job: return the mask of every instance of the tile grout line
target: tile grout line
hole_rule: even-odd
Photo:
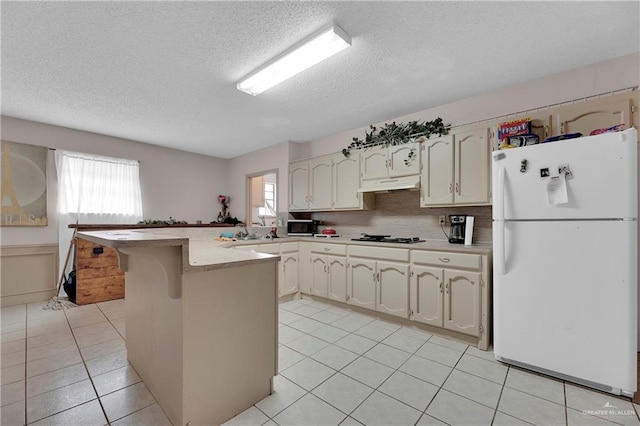
[[[64,314],[68,324],[70,330],[73,336],[74,341],[78,350],[89,379],[96,396],[96,398],[99,404],[105,419],[107,421],[107,425],[112,425],[108,417],[102,402],[100,398],[91,374],[89,370],[83,355],[78,344],[77,340],[70,323],[69,318],[65,310]],[[104,315],[97,305],[96,303],[96,308],[100,311],[102,315]]]
[[[375,317],[373,320],[354,330],[350,332],[345,336],[341,338],[345,338],[349,335],[353,334],[359,337],[365,338],[377,342],[374,346],[361,354],[356,353],[346,348],[343,349],[347,350],[359,356],[344,366],[339,370],[338,370],[332,375],[314,387],[311,391],[307,391],[307,393],[311,393],[312,391],[320,386],[332,377],[339,373],[342,370],[356,361],[360,358],[364,358],[373,362],[378,363],[386,367],[393,368],[385,364],[379,362],[370,358],[366,357],[365,354],[372,349],[380,344],[381,344],[387,347],[407,353],[410,356],[405,361],[401,363],[399,367],[395,368],[391,374],[385,379],[375,388],[373,388],[367,384],[360,381],[350,376],[346,375],[345,376],[373,390],[373,392],[366,398],[362,401],[350,412],[345,414],[349,417],[368,399],[370,395],[377,391],[390,398],[414,410],[418,411],[421,415],[417,421],[419,421],[422,416],[426,414],[426,411],[433,400],[438,393],[442,388],[442,387],[451,373],[452,373],[459,361],[466,352],[469,346],[468,344],[465,349],[462,353],[453,367],[444,364],[440,364],[450,368],[451,370],[445,379],[445,380],[438,388],[434,396],[429,402],[425,410],[421,411],[402,401],[390,395],[389,395],[382,391],[380,389],[389,378],[394,374],[399,371],[410,376],[429,384],[435,386],[434,384],[419,378],[407,373],[400,371],[400,369],[413,355],[421,357],[415,353],[428,342],[434,335],[430,333],[429,337],[426,341],[422,343],[418,349],[412,353],[403,350],[383,343],[384,340],[394,334],[403,327],[401,326],[392,332],[387,336],[382,339],[383,340],[377,341],[355,333],[356,331],[369,325],[377,320]],[[343,413],[345,412],[334,406],[330,403],[317,396],[312,394],[332,407]],[[433,344],[449,349],[453,349],[433,342]],[[307,317],[301,314],[296,314],[311,319],[315,318]],[[323,323],[323,325],[331,325],[331,323]],[[314,315],[324,311],[320,311],[313,314]],[[309,334],[305,332],[308,336],[314,337]],[[336,343],[327,342],[331,345]],[[296,350],[287,346],[290,349],[295,351]],[[351,314],[348,314],[342,317],[343,318]],[[311,358],[313,360],[310,355],[305,357]],[[494,408],[494,416],[496,410]],[[339,320],[337,318],[334,322]],[[436,361],[429,360],[435,362],[440,363]],[[289,311],[295,313],[297,312],[291,311]],[[472,401],[477,403],[476,401],[470,400]],[[291,341],[296,340],[296,338]],[[329,365],[328,367],[332,368]],[[297,362],[301,362],[301,360]],[[281,412],[285,410],[283,409]],[[326,341],[322,339],[321,340]],[[393,324],[396,325],[398,324]],[[412,336],[407,336],[410,337]],[[325,365],[327,364],[322,364]],[[343,374],[345,373],[340,373]],[[467,399],[469,398],[464,398]]]
[[[24,374],[23,378],[24,382],[24,424],[27,425],[27,365],[28,355],[27,351],[28,343],[27,345],[28,337],[28,311],[26,303],[25,305],[25,313],[24,317],[25,325],[25,341],[24,345],[25,353]]]

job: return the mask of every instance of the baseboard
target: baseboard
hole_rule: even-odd
[[[54,296],[57,288],[58,278],[58,265],[59,259],[58,244],[42,244],[36,245],[2,246],[0,252],[0,277],[1,281],[0,294],[0,306],[7,306],[44,301]]]

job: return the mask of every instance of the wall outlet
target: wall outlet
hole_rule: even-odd
[[[446,216],[444,215],[439,215],[439,224],[442,225],[446,224]]]

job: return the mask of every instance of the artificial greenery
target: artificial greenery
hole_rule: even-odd
[[[370,124],[370,132],[365,131],[365,139],[363,140],[357,137],[353,137],[350,145],[342,150],[344,156],[348,158],[352,149],[363,149],[378,146],[384,146],[404,144],[422,137],[427,138],[434,134],[440,136],[448,134],[451,125],[445,125],[440,117],[434,120],[421,122],[415,121],[410,121],[407,123],[396,123],[395,121],[390,124],[385,123],[380,129]]]
[[[143,220],[139,221],[138,224],[159,225],[166,225],[183,224],[187,224],[189,223],[183,220],[177,220],[173,218],[170,215],[169,220],[149,220],[151,219]]]

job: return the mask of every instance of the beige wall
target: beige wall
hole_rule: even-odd
[[[640,52],[605,61],[522,84],[505,88],[397,118],[390,117],[387,121],[432,120],[439,116],[452,125],[472,123],[598,95],[640,85]],[[475,241],[491,242],[491,207],[467,208],[419,208],[418,192],[403,191],[376,195],[377,209],[367,212],[333,212],[313,213],[312,216],[346,235],[356,235],[360,232],[376,233],[383,230],[399,236],[416,235],[434,239],[444,238],[436,215],[461,214],[477,215]],[[288,162],[337,152],[349,144],[353,136],[363,137],[368,126],[351,130],[306,143],[287,142],[230,160],[229,165],[234,210],[238,202],[245,199],[245,176],[261,171],[279,169],[279,210],[282,211],[288,202]]]
[[[215,219],[219,208],[217,194],[227,192],[227,160],[175,150],[108,136],[2,116],[1,121],[1,136],[3,140],[82,152],[139,160],[144,217],[150,219],[167,219],[171,216],[176,219],[183,220],[193,223],[198,219],[206,223]],[[58,242],[57,198],[57,182],[53,151],[49,151],[47,175],[48,205],[48,215],[49,223],[47,227],[0,227],[2,245],[46,244]]]
[[[440,116],[447,123],[458,125],[476,122],[592,96],[640,85],[640,52],[628,55],[576,69],[544,78],[486,93],[470,98],[439,106],[396,118],[390,117],[386,122],[396,121],[405,122],[412,120],[432,120]],[[313,157],[339,151],[348,145],[354,136],[362,138],[368,128],[368,124],[364,127],[350,130],[304,144],[295,154],[294,160]]]

